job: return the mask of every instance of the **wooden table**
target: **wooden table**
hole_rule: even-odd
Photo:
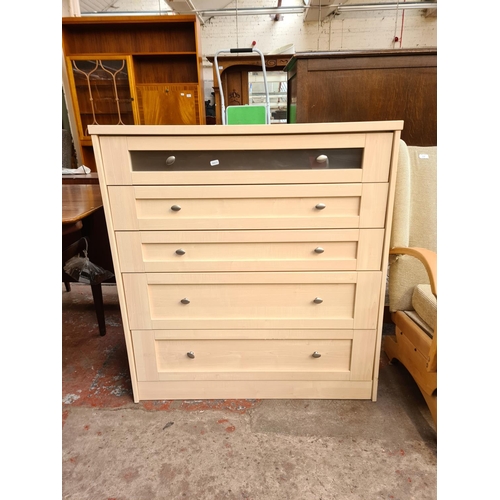
[[[62,184],[62,218],[63,230],[65,225],[72,225],[79,222],[103,206],[101,197],[100,186],[95,184]]]
[[[100,187],[98,184],[62,184],[62,221],[63,263],[72,256],[73,249],[84,236],[88,241],[88,256],[91,262],[114,273],[109,243],[104,216]],[[98,323],[101,336],[106,335],[101,283],[91,285]],[[69,282],[74,280],[63,271],[63,279],[69,292],[70,287]]]
[[[90,260],[99,266],[114,273],[113,265],[100,188],[99,184],[62,184],[62,227],[63,241],[67,235],[71,240],[71,234],[81,230],[81,235],[87,238],[89,245],[88,253]],[[70,240],[62,243],[71,243]]]

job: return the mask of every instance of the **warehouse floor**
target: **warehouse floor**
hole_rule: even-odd
[[[69,292],[62,290],[62,498],[74,500],[171,500],[182,499],[205,500],[325,500],[360,499],[433,500],[437,498],[437,439],[435,427],[424,401],[413,380],[401,364],[389,365],[385,356],[381,354],[378,402],[347,400],[234,400],[133,402],[128,365],[116,285],[103,285],[107,334],[103,338],[99,336],[90,287],[76,283]]]

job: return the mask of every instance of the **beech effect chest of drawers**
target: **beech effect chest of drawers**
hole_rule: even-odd
[[[378,122],[215,126],[90,126],[114,264],[135,402],[143,400],[300,398],[305,399],[376,399],[388,252],[399,141],[403,121]]]

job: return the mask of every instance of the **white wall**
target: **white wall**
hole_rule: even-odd
[[[344,13],[337,16],[331,16],[321,23],[313,22],[304,23],[304,14],[285,14],[282,21],[274,21],[271,15],[227,17],[215,17],[205,23],[202,29],[202,49],[204,54],[211,55],[220,48],[237,47],[250,47],[251,41],[257,41],[257,47],[265,53],[292,42],[297,52],[310,51],[325,51],[406,48],[433,46],[437,44],[436,31],[437,17],[425,17],[422,10],[405,10],[403,19],[403,9],[398,10]],[[276,0],[238,0],[238,7],[276,7]],[[282,6],[303,6],[302,0],[283,0]],[[402,43],[393,43],[394,35],[400,37],[403,28]],[[373,0],[366,1],[358,0],[349,3],[377,3]],[[233,1],[226,8],[235,8],[237,2]]]

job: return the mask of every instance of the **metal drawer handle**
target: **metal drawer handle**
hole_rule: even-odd
[[[318,297],[316,297],[313,301],[314,303],[319,304],[323,302],[323,299]]]
[[[188,354],[187,355],[190,359],[194,359],[195,357],[195,356],[194,352],[190,351],[186,353]]]
[[[319,254],[324,252],[324,249],[322,247],[318,247],[316,248],[315,248],[314,252]]]
[[[191,301],[187,298],[183,298],[182,300],[181,298],[181,303],[184,304],[189,304],[190,302]]]
[[[185,250],[184,251],[181,247],[180,249],[177,249],[175,253],[178,255],[184,255],[186,253]]]
[[[166,159],[166,163],[168,167],[169,166],[173,165],[176,159],[175,156],[170,156]]]
[[[180,211],[181,209],[182,208],[178,205],[173,205],[171,208],[172,211]]]
[[[316,351],[312,354],[313,359],[314,358],[320,358],[321,356],[321,354]]]
[[[324,203],[319,203],[314,207],[318,210],[322,210],[327,207],[326,206]]]

